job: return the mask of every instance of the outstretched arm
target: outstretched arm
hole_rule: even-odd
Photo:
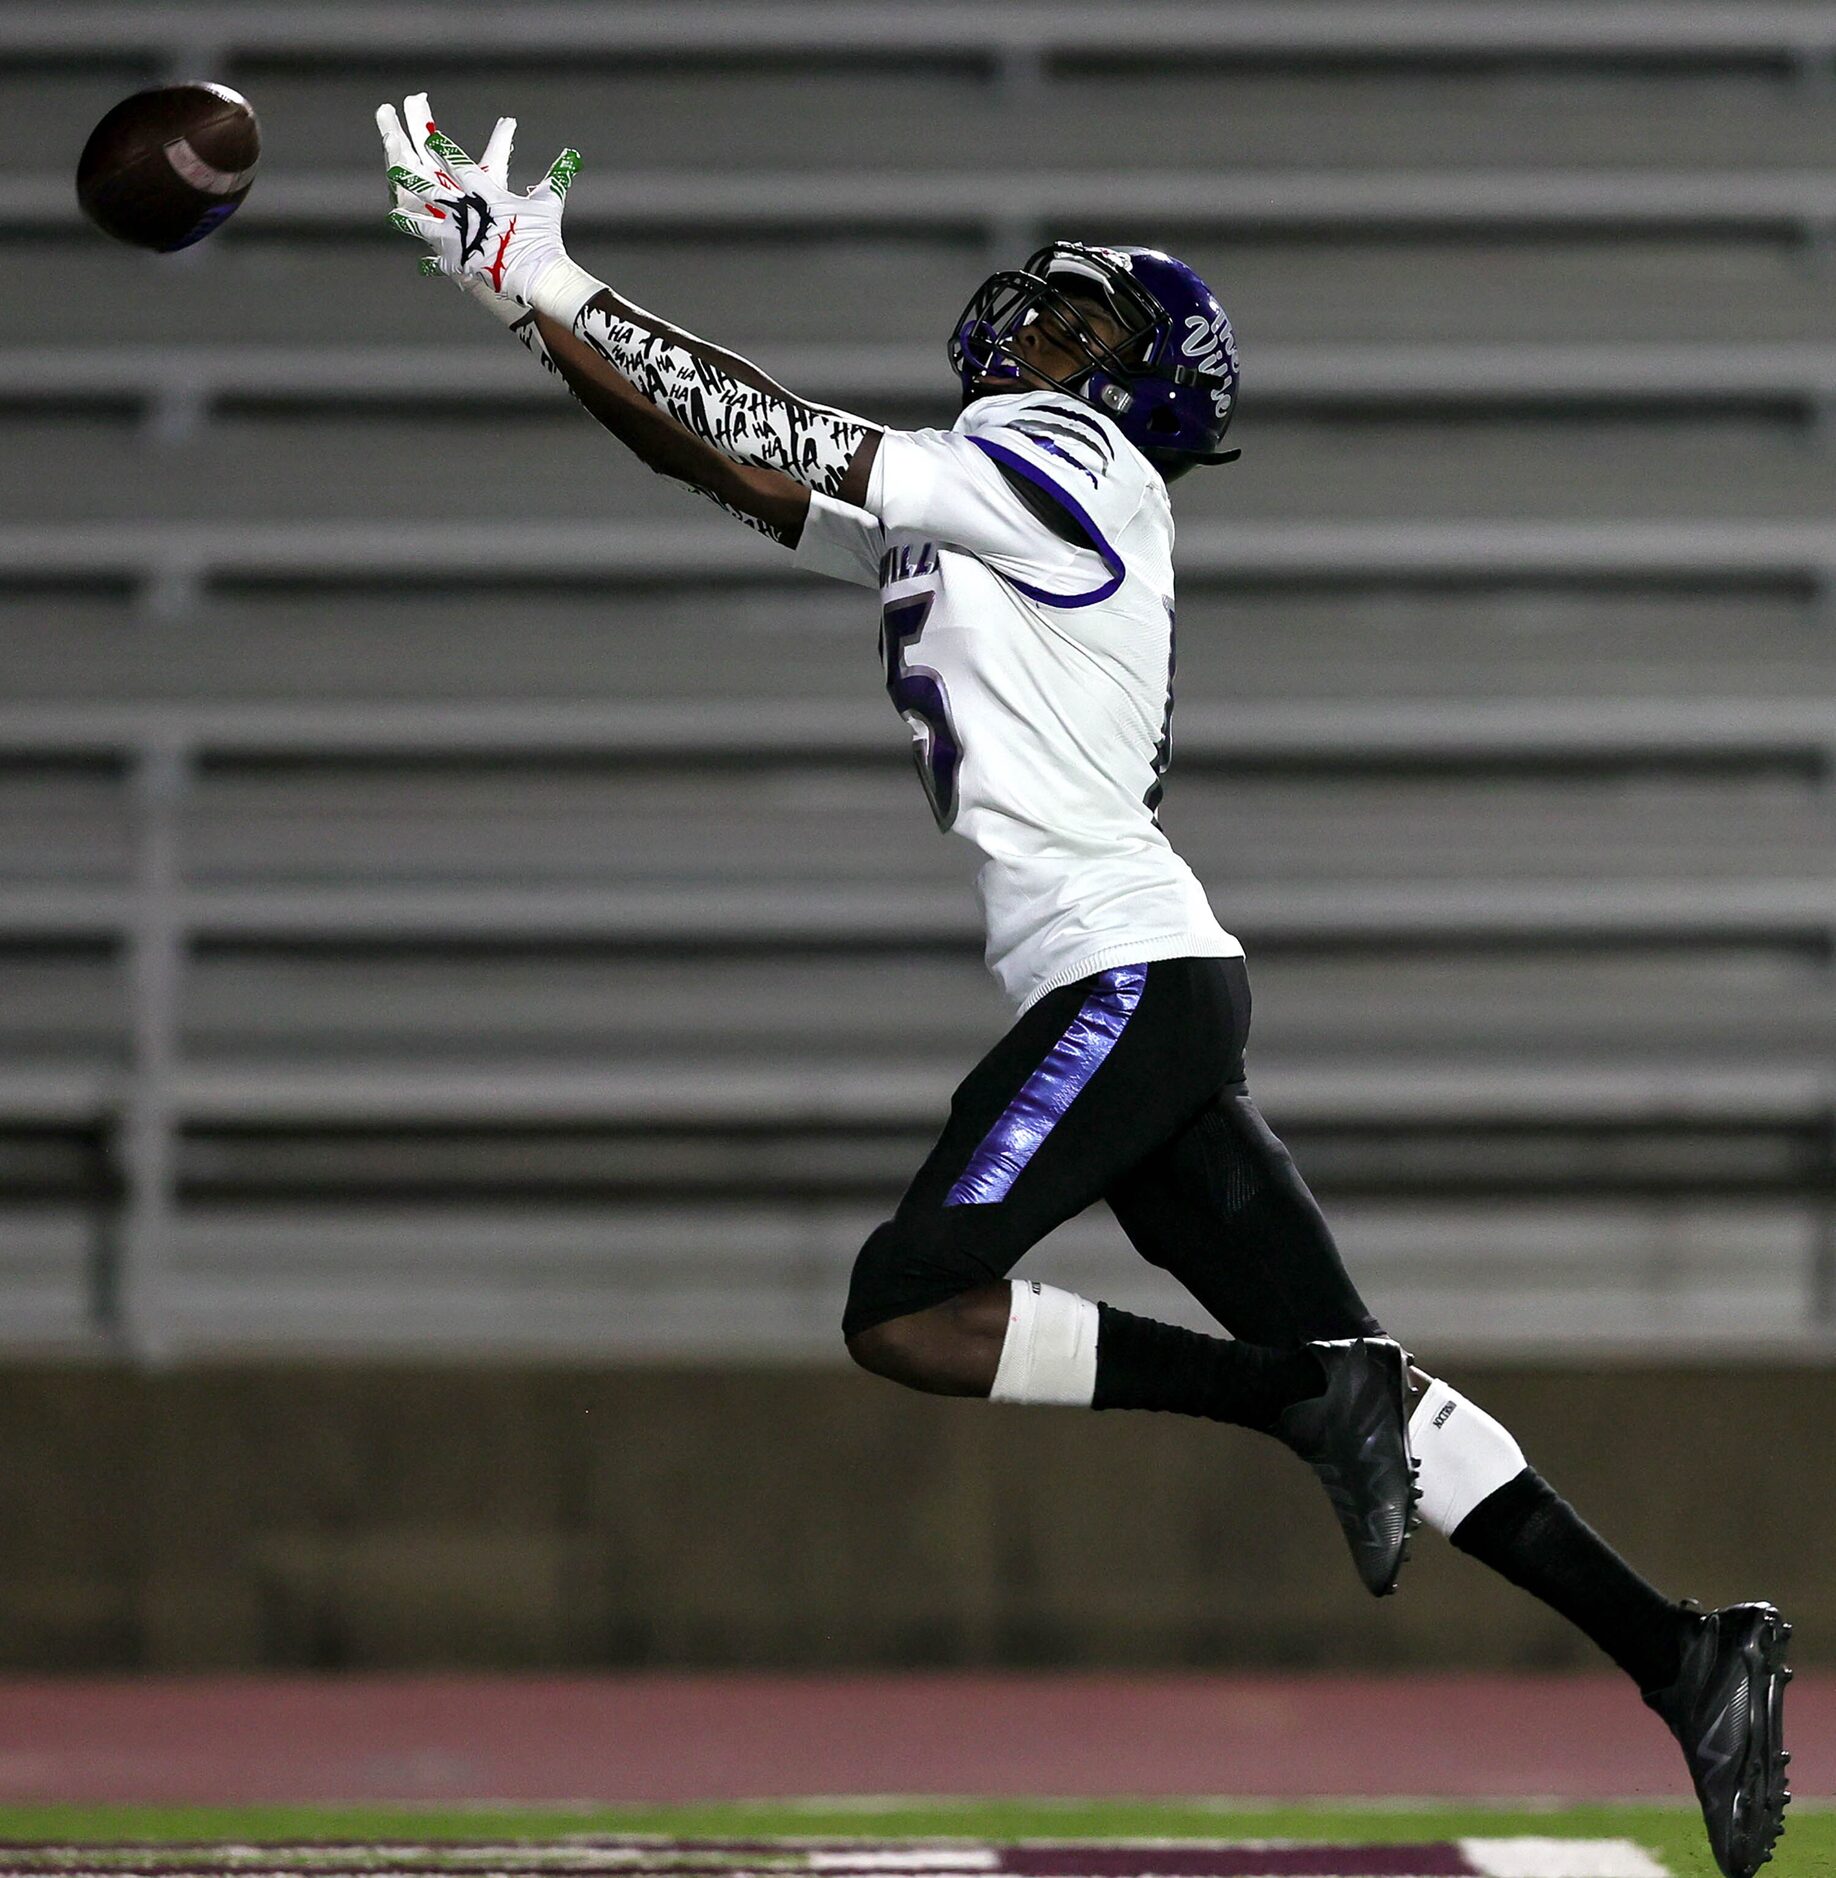
[[[799,400],[746,362],[664,324],[600,287],[567,325],[544,310],[531,314],[540,350],[587,410],[654,471],[684,482],[791,546],[800,539],[812,489],[862,507],[881,432],[856,418]]]
[[[567,151],[528,195],[513,195],[503,180],[509,145],[504,125],[478,165],[433,125],[423,94],[407,100],[405,127],[388,107],[378,114],[400,207],[392,220],[436,250],[427,265],[452,275],[481,297],[531,310],[509,321],[530,350],[564,379],[587,409],[652,468],[687,484],[789,545],[799,542],[812,491],[858,504],[864,496],[880,432],[857,417],[797,398],[748,362],[696,338],[626,301],[568,259],[560,235],[561,214],[579,159]]]

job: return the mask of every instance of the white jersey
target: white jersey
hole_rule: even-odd
[[[1183,956],[1239,956],[1243,948],[1218,923],[1192,870],[1174,851],[1156,821],[1161,779],[1169,759],[1173,652],[1172,519],[1164,480],[1108,419],[1064,393],[1032,391],[974,401],[950,430],[883,433],[864,511],[815,492],[796,558],[810,569],[880,589],[888,689],[912,731],[916,762],[939,825],[969,839],[984,855],[977,886],[987,927],[987,965],[1021,1010],[1048,992],[1110,966]],[[1019,496],[1010,475],[1041,487],[1086,537],[1082,544],[1062,538]]]

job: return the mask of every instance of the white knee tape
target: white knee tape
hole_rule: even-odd
[[[997,1401],[1089,1407],[1093,1402],[1096,1376],[1098,1316],[1096,1304],[1061,1289],[1028,1281],[1010,1281],[1010,1317],[990,1398]]]
[[[1527,1462],[1517,1442],[1499,1422],[1438,1379],[1430,1384],[1413,1413],[1409,1428],[1411,1446],[1420,1466],[1421,1518],[1432,1529],[1449,1536],[1480,1502],[1523,1471]]]

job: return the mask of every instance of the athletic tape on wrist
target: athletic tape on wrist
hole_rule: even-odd
[[[570,328],[593,297],[606,289],[606,284],[575,264],[564,254],[549,263],[536,278],[529,291],[528,302],[537,311]]]
[[[1027,1281],[1010,1281],[1010,1316],[990,1399],[1039,1405],[1089,1406],[1093,1403],[1096,1377],[1098,1313],[1096,1304],[1058,1288]]]
[[[1414,1410],[1409,1425],[1410,1444],[1419,1464],[1420,1514],[1425,1524],[1449,1537],[1472,1510],[1524,1470],[1527,1464],[1518,1442],[1499,1422],[1442,1381],[1432,1381]]]
[[[493,292],[487,282],[474,275],[463,275],[458,278],[462,291],[507,327],[515,327],[516,323],[526,317],[528,310],[516,301]]]

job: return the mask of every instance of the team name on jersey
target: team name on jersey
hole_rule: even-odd
[[[938,566],[938,550],[935,544],[928,542],[890,549],[882,558],[880,566],[880,583],[883,589],[902,581],[935,573]]]

